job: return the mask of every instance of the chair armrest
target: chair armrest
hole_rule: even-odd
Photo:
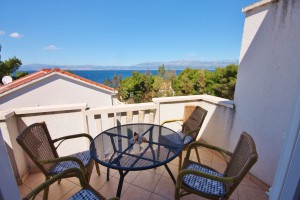
[[[61,144],[61,143],[65,141],[65,140],[77,138],[82,137],[87,137],[90,141],[91,143],[93,139],[89,134],[83,133],[79,134],[77,134],[65,136],[58,138],[52,140],[53,143],[55,143],[61,140],[61,142],[54,148],[57,149]]]
[[[163,125],[167,123],[176,122],[183,121],[183,119],[170,119],[172,120],[167,120],[162,122],[161,125]],[[181,126],[183,125],[181,124],[180,124]]]
[[[233,154],[230,152],[226,150],[219,147],[214,146],[209,144],[206,144],[198,141],[194,141],[196,142],[191,143],[188,148],[188,152],[189,151],[193,148],[198,147],[203,147],[214,150],[218,152],[226,154],[226,155],[231,157]]]
[[[197,147],[204,147],[210,149],[211,149],[218,152],[222,155],[224,159],[228,166],[228,161],[225,156],[227,156],[231,157],[233,154],[230,152],[224,149],[211,145],[207,144],[197,141],[194,142],[192,142],[188,147],[186,156],[184,160],[184,163],[188,161],[190,156],[191,151],[194,147],[195,150],[197,150]]]
[[[79,165],[80,169],[85,176],[87,175],[84,165],[81,160],[75,157],[67,156],[63,157],[56,158],[44,160],[38,160],[38,162],[45,164],[52,163],[56,163],[66,161],[71,161],[75,162]]]
[[[28,200],[32,198],[34,199],[39,193],[39,192],[43,190],[47,187],[48,187],[55,182],[63,178],[66,174],[71,173],[75,173],[76,176],[80,181],[81,186],[84,186],[86,183],[85,179],[80,169],[76,168],[69,168],[58,174],[54,176],[48,180],[44,182],[34,189],[23,198],[23,200]]]
[[[176,189],[180,189],[181,187],[183,176],[188,174],[192,174],[198,176],[204,177],[205,178],[210,179],[221,182],[225,184],[230,184],[234,182],[234,178],[232,177],[220,177],[216,176],[206,173],[194,170],[188,169],[184,169],[183,171],[182,169],[178,175],[176,185]]]

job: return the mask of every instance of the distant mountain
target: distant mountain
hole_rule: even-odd
[[[160,62],[151,62],[138,64],[133,67],[139,68],[150,69],[154,68],[156,69],[160,66],[164,64],[166,68],[171,69],[185,69],[186,67],[195,68],[200,68],[209,70],[213,70],[217,67],[225,67],[230,64],[238,64],[238,61],[236,60],[231,60],[211,61],[196,61],[184,60],[179,60],[181,61]]]
[[[22,65],[19,70],[20,71],[24,70],[25,71],[34,71],[39,70],[43,68],[58,68],[66,70],[114,70],[112,69],[119,70],[145,70],[152,69],[156,70],[160,66],[164,64],[167,69],[174,69],[181,70],[187,68],[185,67],[196,68],[200,68],[208,70],[213,70],[217,67],[224,67],[230,64],[238,64],[238,60],[228,60],[206,61],[198,61],[182,60],[178,60],[180,61],[158,62],[152,62],[142,63],[131,66],[111,66],[89,65],[60,65],[38,64],[32,64]]]

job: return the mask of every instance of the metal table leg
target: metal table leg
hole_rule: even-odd
[[[116,196],[120,198],[123,184],[124,180],[124,178],[127,174],[129,171],[125,171],[125,174],[122,170],[118,170],[120,175],[120,177],[118,187]]]
[[[167,165],[168,164],[164,164],[165,167],[170,176],[176,186],[176,180],[174,176],[171,171]]]

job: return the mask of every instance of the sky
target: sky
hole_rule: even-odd
[[[201,61],[222,60],[238,60],[241,44],[245,14],[240,10],[245,7],[259,0],[124,0],[88,0],[84,1],[74,0],[0,0],[0,43],[2,47],[1,56],[2,61],[16,56],[25,64],[84,65],[121,66],[128,66],[148,62],[164,62],[180,60],[197,60]]]

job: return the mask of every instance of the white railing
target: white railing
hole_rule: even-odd
[[[141,103],[139,104],[123,104],[114,106],[93,108],[93,109],[86,110],[85,114],[87,118],[88,129],[88,133],[94,137],[98,134],[104,130],[111,128],[115,126],[133,123],[152,123],[157,124],[159,123],[158,118],[157,108],[157,104],[153,103]]]
[[[223,144],[230,130],[234,111],[234,106],[232,101],[207,95],[196,95],[194,96],[176,97],[154,98],[152,103],[129,104],[122,104],[104,107],[88,108],[86,104],[75,104],[48,106],[29,107],[0,112],[0,127],[2,131],[4,140],[6,143],[16,179],[19,185],[26,176],[29,167],[34,167],[33,163],[29,161],[16,141],[16,137],[30,124],[37,122],[45,121],[52,138],[56,138],[68,135],[84,132],[89,133],[93,138],[104,130],[115,126],[133,123],[150,123],[159,124],[166,119],[181,118],[183,114],[184,105],[189,104],[199,105],[208,111],[207,115],[199,134],[204,139],[213,144]],[[66,155],[75,150],[78,151],[88,148],[88,142],[74,141],[71,144],[67,142],[59,147],[59,155]]]

